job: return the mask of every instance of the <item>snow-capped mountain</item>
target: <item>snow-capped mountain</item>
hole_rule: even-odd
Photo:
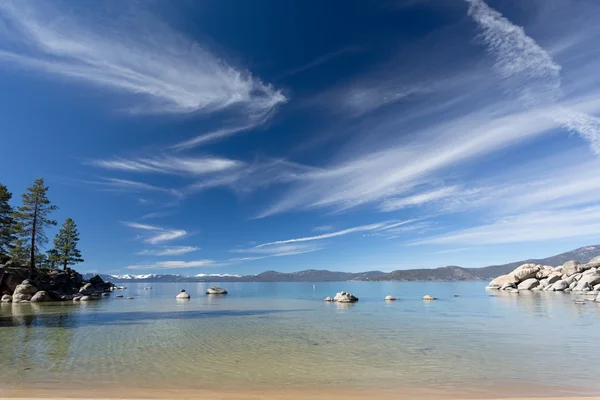
[[[233,274],[204,274],[203,273],[195,275],[195,277],[202,278],[212,278],[216,277],[223,278],[241,278],[241,275]]]

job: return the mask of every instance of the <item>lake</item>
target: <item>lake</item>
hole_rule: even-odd
[[[474,396],[488,397],[500,390],[507,395],[586,395],[599,393],[600,357],[600,304],[592,302],[577,306],[572,300],[581,297],[567,293],[537,292],[514,294],[484,290],[485,282],[345,282],[311,283],[222,283],[229,292],[226,296],[205,296],[208,283],[127,283],[126,290],[113,293],[110,298],[88,303],[2,304],[0,310],[0,388],[69,386],[85,381],[113,387],[141,387],[223,389],[327,389],[385,390],[430,388],[444,392],[467,392]],[[350,291],[361,299],[355,304],[326,303],[322,300],[342,290]],[[174,299],[182,288],[191,294],[189,302]],[[436,296],[440,300],[427,302],[420,299],[425,294]],[[385,295],[397,296],[396,302],[384,302]],[[133,296],[133,300],[115,298],[115,294]]]

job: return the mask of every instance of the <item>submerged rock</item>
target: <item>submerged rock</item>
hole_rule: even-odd
[[[121,294],[116,295],[115,297],[119,298],[123,298],[124,296]]]
[[[228,293],[225,289],[218,287],[214,286],[212,287],[211,287],[206,290],[206,294],[211,295],[224,295]]]
[[[190,296],[183,288],[178,295],[175,297],[178,299],[190,299]]]
[[[82,296],[80,299],[81,302],[94,301],[95,299],[91,296]]]
[[[131,297],[126,297],[126,300],[132,300],[135,298]]]
[[[438,299],[434,297],[429,295],[424,295],[426,296],[423,296],[422,300],[436,300]]]
[[[388,301],[394,301],[397,299],[393,296],[389,295],[385,297],[385,300]]]

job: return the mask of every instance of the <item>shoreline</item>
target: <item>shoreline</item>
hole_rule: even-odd
[[[242,389],[172,388],[163,386],[127,387],[117,387],[101,383],[83,388],[87,383],[76,386],[71,382],[65,386],[47,385],[36,385],[32,388],[0,387],[0,400],[33,399],[49,399],[140,400],[179,399],[230,400],[358,400],[366,399],[373,400],[498,400],[506,399],[517,400],[600,400],[600,389],[565,386],[553,386],[533,387],[521,382],[515,385],[503,385],[483,387],[475,385],[456,387],[414,388],[410,387],[386,388],[317,388],[313,387],[299,388],[246,388]],[[227,386],[227,382],[223,382],[223,387]]]

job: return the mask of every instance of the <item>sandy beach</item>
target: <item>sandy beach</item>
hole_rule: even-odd
[[[471,388],[459,390],[458,388],[449,390],[431,389],[362,390],[302,389],[279,390],[227,390],[185,389],[133,388],[117,388],[101,385],[94,388],[61,389],[57,388],[11,389],[2,389],[0,400],[11,399],[76,399],[105,400],[148,399],[154,400],[165,399],[239,400],[355,400],[363,399],[376,400],[475,400],[498,400],[502,399],[523,400],[600,400],[600,396],[589,396],[555,395],[562,392],[575,393],[571,388],[556,389],[546,388],[539,390],[532,388],[526,392],[540,394],[536,396],[524,396],[517,393],[525,393],[523,387],[506,388],[502,391],[498,390],[494,396],[492,391],[484,391]],[[551,396],[545,395],[552,390],[555,394]]]

